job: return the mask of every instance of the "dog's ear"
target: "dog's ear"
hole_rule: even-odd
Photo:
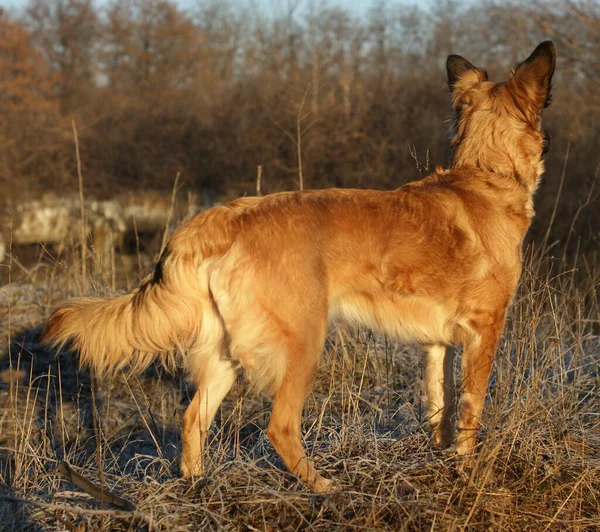
[[[536,115],[540,113],[542,109],[550,104],[551,98],[551,83],[555,68],[556,57],[556,53],[554,45],[551,41],[545,41],[538,45],[529,57],[523,62],[519,64],[511,74],[509,81],[509,85],[514,92],[522,98],[526,98],[531,113]]]
[[[449,55],[446,63],[448,79],[448,84],[452,93],[459,89],[462,93],[475,83],[488,80],[487,72],[476,67],[463,57],[458,55]]]

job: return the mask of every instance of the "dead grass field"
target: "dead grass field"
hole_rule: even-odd
[[[137,378],[120,378],[92,386],[89,371],[78,371],[74,355],[48,353],[40,344],[41,327],[49,305],[72,294],[110,292],[115,283],[114,272],[91,272],[85,289],[76,260],[65,258],[58,262],[47,255],[25,275],[13,261],[4,262],[12,281],[0,288],[0,530],[248,530],[600,530],[600,305],[597,297],[598,271],[551,266],[551,259],[529,259],[495,363],[477,455],[464,460],[434,449],[428,433],[422,387],[423,363],[419,352],[363,330],[331,328],[315,388],[306,406],[304,420],[305,445],[321,470],[340,482],[343,490],[330,496],[314,496],[285,471],[265,435],[270,399],[247,395],[243,382],[237,384],[219,412],[210,440],[207,478],[192,484],[178,478],[181,417],[192,394],[181,375],[172,376],[154,368]],[[56,467],[65,460],[81,475],[135,504],[136,511],[124,511],[96,500],[65,480]],[[117,276],[116,286],[125,288],[134,281]]]

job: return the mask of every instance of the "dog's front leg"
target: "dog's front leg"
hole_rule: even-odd
[[[433,440],[440,448],[446,448],[450,446],[453,436],[453,418],[455,407],[455,395],[453,370],[454,348],[442,345],[432,345],[426,347],[426,386],[428,410],[428,420],[433,432]]]
[[[462,358],[463,378],[461,400],[457,426],[458,431],[456,445],[457,454],[468,454],[476,444],[477,431],[479,427],[494,356],[503,324],[503,320],[496,320],[491,324],[481,328],[469,341],[465,343]]]

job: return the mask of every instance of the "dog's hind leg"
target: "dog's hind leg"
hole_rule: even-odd
[[[269,438],[273,446],[284,462],[289,471],[309,486],[315,493],[326,493],[332,490],[335,486],[333,482],[321,476],[315,469],[313,462],[307,455],[302,445],[301,428],[302,411],[306,399],[311,390],[315,376],[324,341],[326,327],[324,324],[318,337],[303,343],[299,341],[294,343],[296,348],[289,348],[288,366],[284,379],[275,396],[271,416],[267,432]]]
[[[453,425],[452,418],[455,410],[453,365],[454,349],[443,345],[433,345],[427,346],[426,365],[426,386],[429,423],[432,429],[434,442],[441,448],[446,448],[450,445],[453,435]]]
[[[301,430],[301,416],[304,403],[313,383],[317,363],[308,363],[302,366],[299,365],[289,371],[275,396],[271,417],[267,432],[269,438],[276,451],[280,455],[289,471],[305,483],[317,493],[325,493],[333,489],[333,482],[322,477],[316,470],[311,459],[307,455],[302,445]]]
[[[204,475],[204,449],[208,431],[212,422],[221,403],[235,381],[237,373],[232,362],[218,354],[209,357],[196,367],[195,376],[195,382],[197,390],[183,417],[183,429],[182,433],[183,445],[183,453],[181,465],[181,472],[184,477]]]

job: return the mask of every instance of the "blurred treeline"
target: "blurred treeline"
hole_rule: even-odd
[[[561,198],[547,242],[569,243],[571,251],[593,251],[599,239],[600,87],[600,5],[599,1],[485,2],[462,4],[453,1],[433,2],[427,8],[380,1],[363,16],[326,1],[273,2],[268,12],[249,2],[199,2],[185,11],[171,0],[123,0],[98,3],[91,0],[30,0],[23,10],[0,15],[0,187],[5,199],[25,198],[49,190],[76,191],[76,164],[71,122],[75,118],[79,132],[86,194],[103,198],[125,190],[170,189],[177,171],[186,184],[215,198],[254,193],[257,166],[261,164],[264,193],[298,188],[301,174],[305,188],[336,187],[394,188],[425,174],[427,166],[448,163],[446,131],[449,108],[445,72],[445,56],[456,52],[488,70],[492,80],[506,79],[510,67],[527,56],[542,39],[553,38],[559,54],[552,104],[543,123],[553,138],[546,176],[537,197],[534,236],[543,241],[560,190]]]

